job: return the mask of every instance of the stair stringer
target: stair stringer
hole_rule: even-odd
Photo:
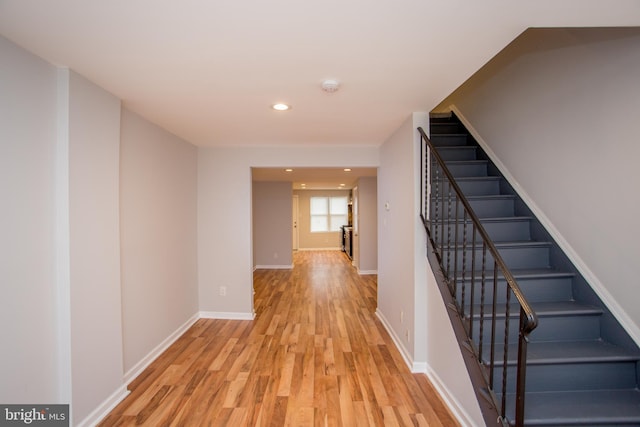
[[[636,324],[611,294],[606,287],[591,270],[569,243],[510,172],[480,134],[466,118],[463,112],[458,109],[456,105],[452,104],[448,107],[458,118],[485,153],[489,159],[509,183],[528,207],[566,256],[591,289],[600,299],[602,303],[634,342],[636,346],[640,346],[640,326]]]

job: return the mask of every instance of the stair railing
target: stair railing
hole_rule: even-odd
[[[439,154],[422,128],[418,128],[421,138],[421,217],[447,286],[466,333],[465,348],[472,352],[481,369],[487,393],[483,394],[495,407],[503,424],[509,424],[509,419],[517,426],[524,426],[525,390],[528,335],[537,327],[537,317],[485,229]],[[516,344],[514,323],[510,317],[519,309],[518,336]],[[500,283],[507,283],[503,290]],[[502,350],[498,347],[502,339]]]

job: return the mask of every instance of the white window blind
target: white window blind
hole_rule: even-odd
[[[347,224],[348,218],[348,201],[346,196],[340,196],[336,197],[310,197],[311,232],[323,232],[340,231],[340,227]]]

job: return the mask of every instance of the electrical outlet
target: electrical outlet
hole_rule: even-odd
[[[224,286],[220,286],[219,291],[219,295],[222,296],[226,296],[226,294],[227,288]]]
[[[402,309],[400,312],[400,322],[403,323],[404,321],[404,313]]]

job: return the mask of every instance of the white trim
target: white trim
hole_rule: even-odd
[[[86,427],[95,426],[113,410],[130,392],[125,385],[122,385],[110,396],[82,421],[75,426],[80,427]]]
[[[378,271],[376,270],[357,270],[357,273],[360,275],[373,275],[378,274]]]
[[[293,264],[289,264],[291,265],[257,265],[254,267],[254,271],[258,269],[291,269],[293,268]]]
[[[455,418],[460,422],[462,427],[471,427],[474,425],[469,416],[460,403],[455,397],[447,388],[434,371],[430,367],[427,362],[414,362],[412,357],[395,332],[383,314],[380,310],[376,310],[376,315],[383,325],[401,354],[405,362],[412,373],[425,373],[434,387],[442,397],[444,403],[452,413]]]
[[[385,329],[398,349],[404,360],[408,368],[413,372],[413,364],[414,364],[412,356],[406,347],[402,343],[401,339],[397,336],[394,330],[391,326],[382,312],[378,309],[376,309],[376,315],[383,325]]]
[[[255,313],[237,312],[219,312],[201,311],[199,314],[200,318],[211,319],[239,320],[253,320],[255,317]]]
[[[638,346],[640,343],[640,328],[619,304],[616,299],[612,296],[605,285],[596,276],[533,200],[508,170],[481,136],[455,105],[448,107],[453,111],[470,133],[509,182],[553,238],[607,307]]]
[[[443,400],[445,404],[452,413],[452,414],[458,421],[462,427],[472,427],[475,425],[472,419],[453,393],[447,388],[435,371],[431,369],[429,365],[425,363],[423,372],[426,375],[431,383]]]
[[[298,251],[342,251],[342,248],[340,247],[326,247],[322,248],[298,248]]]
[[[200,317],[198,313],[197,313],[171,334],[142,359],[124,374],[124,383],[128,385],[132,381],[139,375],[172,344],[190,328]]]

